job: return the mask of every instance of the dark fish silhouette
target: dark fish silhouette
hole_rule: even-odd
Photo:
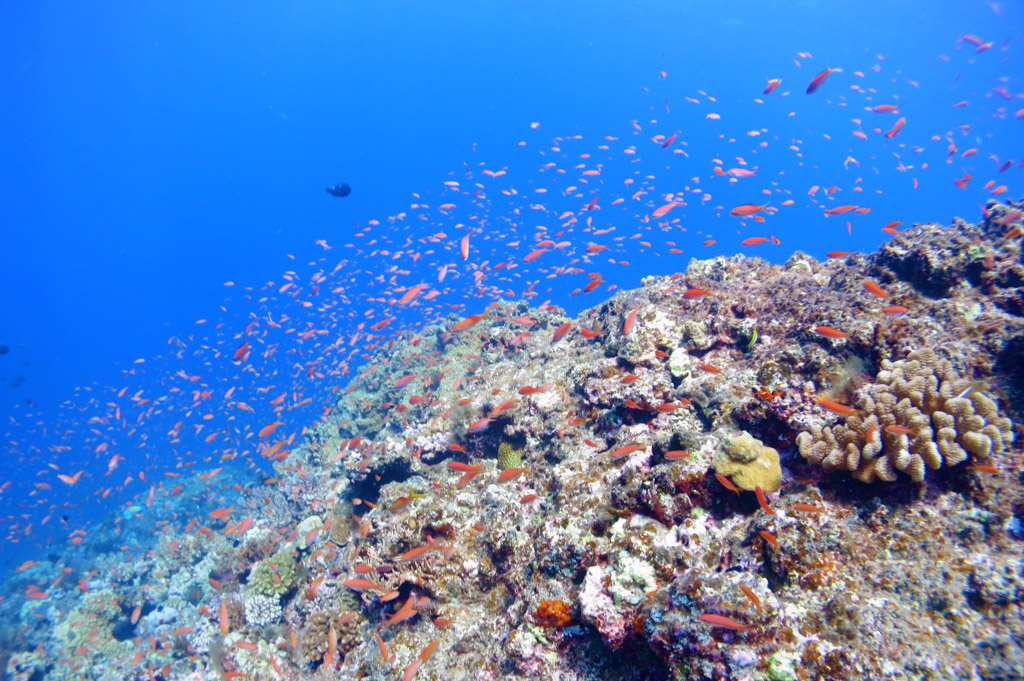
[[[345,197],[349,195],[351,191],[351,189],[349,185],[345,183],[341,183],[326,189],[327,193],[337,197]]]

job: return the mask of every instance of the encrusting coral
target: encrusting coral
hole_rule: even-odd
[[[735,437],[724,439],[714,454],[712,464],[717,472],[728,477],[742,489],[751,491],[760,486],[764,492],[771,493],[779,490],[782,474],[778,451],[765,445],[746,431]]]
[[[995,402],[957,374],[948,360],[938,358],[931,348],[910,352],[906,360],[892,362],[885,360],[874,382],[866,385],[858,394],[856,404],[859,411],[847,417],[844,424],[827,427],[815,426],[797,436],[797,444],[802,457],[827,469],[846,468],[859,480],[868,484],[876,479],[895,481],[900,470],[916,482],[923,481],[926,467],[933,469],[960,464],[970,456],[983,461],[1013,441],[1012,422],[1000,414]]]
[[[338,613],[332,610],[317,610],[307,619],[305,628],[302,634],[300,645],[300,651],[307,660],[314,662],[322,660],[328,651],[329,645],[329,629],[334,625],[337,641],[337,648],[340,658],[344,656],[357,642],[359,623],[355,617],[339,618]]]
[[[290,590],[298,577],[298,566],[294,558],[287,551],[279,551],[271,557],[259,562],[254,568],[249,580],[253,591],[258,594],[280,596]]]
[[[509,442],[502,442],[498,448],[498,466],[500,470],[506,470],[520,466],[522,459],[522,454],[521,450],[514,448]]]

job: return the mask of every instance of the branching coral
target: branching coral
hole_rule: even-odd
[[[1013,441],[1012,422],[1000,414],[995,402],[956,373],[948,360],[939,359],[930,348],[911,352],[906,360],[891,362],[885,360],[874,382],[861,388],[856,401],[857,412],[847,417],[845,423],[829,427],[813,426],[811,431],[798,434],[797,444],[803,457],[827,469],[846,468],[859,480],[869,483],[876,479],[895,481],[900,470],[916,481],[923,481],[926,467],[933,469],[960,464],[970,456],[983,461]]]

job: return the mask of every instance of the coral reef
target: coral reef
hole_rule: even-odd
[[[117,521],[11,577],[0,615],[19,626],[3,643],[10,678],[146,679],[297,678],[396,679],[734,680],[863,678],[902,681],[1022,677],[1024,493],[1011,419],[1020,422],[1024,375],[1024,298],[1019,246],[1004,223],[921,225],[900,233],[879,252],[818,261],[798,252],[781,266],[742,256],[695,260],[677,277],[651,277],[570,320],[555,306],[498,303],[470,329],[454,331],[458,316],[380,344],[322,417],[273,460],[274,474],[258,481],[226,468],[182,473],[177,493]],[[1010,208],[992,203],[988,215],[1006,216]],[[992,267],[971,255],[980,242]],[[326,660],[333,629],[337,655]],[[883,303],[864,281],[890,296]]]
[[[869,483],[876,479],[895,481],[899,470],[915,481],[924,481],[926,467],[933,469],[960,464],[970,457],[984,464],[993,452],[1002,452],[1013,440],[1013,422],[1000,414],[994,401],[955,372],[950,361],[939,359],[931,348],[911,352],[906,360],[891,362],[884,359],[875,381],[858,391],[855,404],[860,413],[851,413],[843,424],[830,427],[812,426],[811,432],[803,432],[796,438],[800,453],[805,458],[828,469],[845,468],[862,482]]]

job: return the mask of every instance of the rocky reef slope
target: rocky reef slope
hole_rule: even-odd
[[[1024,676],[1021,604],[1024,597],[1024,492],[1014,435],[1024,388],[1024,277],[1019,206],[992,203],[980,224],[916,225],[871,254],[836,254],[824,263],[797,252],[782,266],[740,256],[694,262],[679,276],[652,278],[570,321],[556,308],[510,303],[402,339],[377,352],[300,446],[280,448],[276,479],[241,491],[237,505],[250,522],[212,526],[208,533],[171,525],[148,556],[82,593],[52,589],[57,605],[19,604],[23,627],[7,668],[13,679],[76,673],[80,678],[421,679],[1012,679]]]

